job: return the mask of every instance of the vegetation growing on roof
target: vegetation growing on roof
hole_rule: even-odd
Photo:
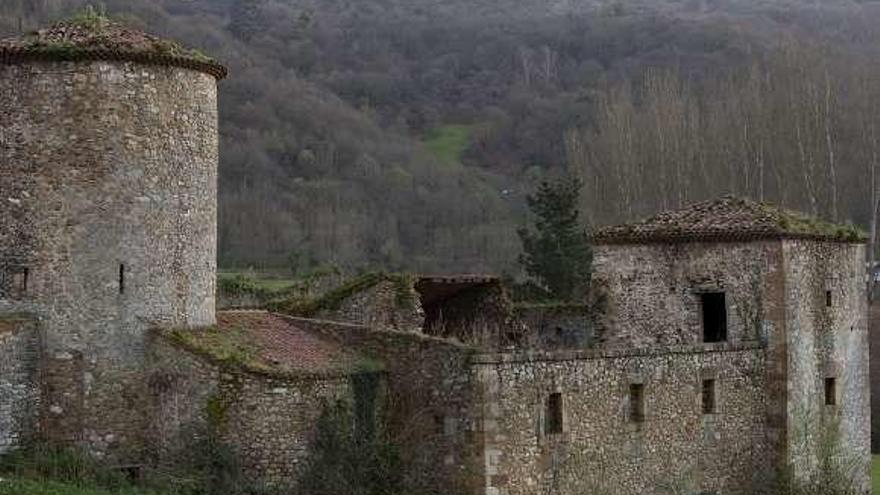
[[[848,242],[861,242],[866,239],[866,235],[862,229],[852,224],[838,224],[829,222],[794,211],[785,209],[765,203],[758,203],[760,209],[774,220],[785,233],[796,235],[813,235]]]
[[[391,282],[395,288],[395,302],[400,307],[407,307],[415,302],[417,295],[414,288],[415,277],[409,274],[399,274],[380,272],[368,272],[349,280],[338,287],[318,297],[312,297],[293,295],[271,302],[268,306],[270,310],[295,316],[304,317],[313,317],[323,311],[333,311],[339,309],[344,301],[355,295],[370,289],[383,282]]]
[[[312,372],[307,369],[292,369],[283,363],[276,362],[265,356],[254,336],[241,326],[221,327],[214,326],[198,330],[180,329],[171,330],[166,333],[168,339],[177,345],[195,354],[199,355],[224,368],[280,377],[296,377],[306,375],[337,372],[352,373],[364,372],[369,373],[380,372],[385,369],[383,361],[359,354],[342,352],[344,358],[327,363],[327,367]]]
[[[90,6],[67,19],[59,22],[46,29],[34,31],[17,40],[8,40],[0,43],[0,49],[22,49],[27,52],[67,61],[83,58],[96,51],[151,55],[187,59],[206,64],[216,64],[216,61],[198,50],[185,48],[176,42],[159,38],[127,27],[119,21],[108,17],[103,9],[97,9]]]

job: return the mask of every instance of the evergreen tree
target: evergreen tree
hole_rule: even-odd
[[[525,228],[518,231],[523,247],[523,253],[520,257],[520,262],[528,274],[536,279],[560,300],[571,300],[584,294],[589,285],[591,273],[592,251],[587,230],[580,222],[577,205],[582,183],[578,178],[564,178],[553,182],[543,181],[535,193],[527,197],[528,206],[535,219],[534,231]]]

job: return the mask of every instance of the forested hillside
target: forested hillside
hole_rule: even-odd
[[[624,1],[532,0],[105,0],[107,13],[148,30],[200,48],[230,65],[231,77],[221,84],[221,265],[307,267],[330,261],[347,268],[367,266],[425,271],[516,271],[517,229],[525,220],[524,196],[544,177],[568,172],[584,179],[583,214],[596,224],[619,221],[727,192],[775,201],[840,221],[852,220],[869,229],[876,209],[880,95],[880,68],[875,68],[880,42],[880,3],[850,1],[642,0]],[[96,1],[78,0],[5,0],[0,3],[0,37],[37,27]]]

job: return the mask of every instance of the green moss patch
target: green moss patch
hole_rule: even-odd
[[[94,58],[95,53],[113,54],[120,55],[126,54],[140,58],[149,57],[162,57],[187,60],[210,66],[216,65],[218,75],[226,70],[220,70],[216,61],[196,49],[188,49],[175,42],[163,39],[132,29],[106,16],[103,12],[90,7],[68,19],[57,23],[45,29],[37,30],[17,39],[0,42],[0,51],[18,51],[42,58],[66,61],[71,61]]]
[[[392,274],[381,272],[369,272],[352,279],[318,297],[311,298],[298,296],[291,296],[273,301],[269,303],[268,309],[279,313],[308,318],[313,317],[324,311],[337,311],[345,301],[354,296],[372,288],[381,283],[387,281],[393,283],[396,291],[395,300],[398,306],[402,308],[409,307],[414,304],[418,296],[414,288],[415,277],[408,274]]]
[[[228,370],[236,370],[280,378],[306,378],[320,376],[336,376],[362,372],[378,372],[385,369],[381,361],[365,357],[358,352],[292,326],[284,318],[260,312],[223,313],[218,319],[222,324],[218,326],[194,330],[170,330],[165,332],[167,338],[175,344]]]
[[[761,209],[766,214],[786,233],[795,235],[816,236],[846,242],[864,242],[867,237],[863,230],[857,226],[850,224],[837,224],[829,222],[794,211],[781,208],[765,203],[759,203]]]

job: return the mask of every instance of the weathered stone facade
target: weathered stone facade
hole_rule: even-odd
[[[664,485],[680,487],[690,493],[754,494],[762,481],[768,481],[768,449],[765,431],[766,391],[764,384],[765,355],[758,343],[742,345],[718,344],[708,348],[687,347],[628,351],[577,351],[529,355],[483,355],[476,360],[477,373],[485,394],[483,401],[486,478],[485,494],[576,493],[657,494]],[[547,432],[548,397],[556,392],[561,395],[563,414],[561,432]],[[718,407],[714,413],[704,414],[701,408],[702,381],[716,380]],[[644,418],[640,423],[631,420],[630,384],[644,386]]]
[[[247,475],[254,480],[277,488],[289,487],[296,482],[307,459],[317,420],[326,407],[340,400],[349,400],[352,395],[350,377],[346,374],[291,377],[252,374],[205,360],[158,337],[153,348],[154,360],[151,364],[151,398],[150,429],[154,434],[151,449],[164,462],[174,462],[187,454],[197,440],[211,434],[217,435],[218,440],[234,448]]]
[[[157,324],[182,327],[213,324],[216,262],[216,185],[218,157],[217,82],[214,75],[187,67],[184,59],[153,65],[148,54],[81,51],[72,61],[58,61],[15,44],[3,46],[0,74],[0,161],[4,170],[0,177],[0,281],[0,313],[31,312],[39,321],[43,357],[41,421],[51,439],[86,444],[96,454],[111,454],[123,463],[141,459],[145,424],[143,411],[146,329]],[[50,383],[56,376],[65,382]]]
[[[39,404],[39,390],[36,385],[40,357],[36,322],[29,315],[0,315],[0,455],[20,446],[33,438],[36,434],[36,418],[34,414]]]

